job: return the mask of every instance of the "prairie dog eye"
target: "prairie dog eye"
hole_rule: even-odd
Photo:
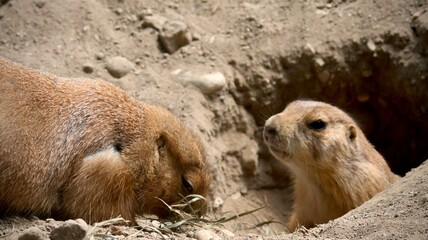
[[[191,183],[184,177],[182,177],[182,183],[184,188],[190,193],[194,192],[193,191],[193,187]]]
[[[156,140],[156,144],[157,144],[158,151],[162,151],[164,149],[165,145],[165,141],[163,137],[161,136],[160,138]]]
[[[325,129],[325,128],[327,124],[327,123],[320,119],[310,122],[307,124],[308,128],[309,128],[316,131],[320,131],[324,129]]]

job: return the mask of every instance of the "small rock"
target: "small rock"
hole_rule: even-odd
[[[178,50],[180,48],[190,43],[191,38],[188,33],[187,29],[188,29],[187,25],[181,22],[175,21],[167,21],[163,27],[161,32],[160,33],[159,38],[162,44],[167,51],[167,52],[171,54]]]
[[[103,57],[105,57],[103,53],[96,53],[95,56],[97,60],[101,60],[105,58]]]
[[[38,227],[30,227],[30,228],[23,230],[17,237],[18,240],[40,240],[44,239],[43,233],[42,229],[41,231]]]
[[[83,33],[84,32],[88,32],[90,30],[90,26],[86,25],[82,28]]]
[[[248,189],[249,188],[245,187],[241,189],[240,192],[243,196],[244,195],[248,194]]]
[[[151,223],[152,226],[158,229],[161,227],[161,223],[159,221],[155,220],[154,219]]]
[[[112,76],[116,78],[120,78],[124,76],[134,69],[134,64],[130,61],[123,57],[117,56],[111,58],[107,60],[106,66],[105,66],[107,70]]]
[[[421,204],[425,204],[428,203],[428,194],[424,194],[426,195],[422,196],[420,202],[421,200]]]
[[[198,88],[203,93],[207,95],[214,93],[218,91],[219,91],[225,87],[227,82],[226,81],[225,77],[222,73],[218,72],[206,73],[200,73],[188,71],[187,72],[183,72],[178,75],[179,79],[180,79],[183,86],[187,86],[191,84]]]
[[[222,198],[218,197],[215,197],[213,204],[213,208],[217,209],[218,208],[222,206],[224,202]]]
[[[192,35],[192,39],[193,41],[197,41],[201,39],[201,35],[197,33],[193,33]]]
[[[321,82],[326,83],[330,78],[331,74],[326,70],[322,71],[317,73],[318,77],[319,78]]]
[[[84,238],[86,234],[86,232],[80,224],[73,220],[69,220],[65,222],[64,223],[64,224],[52,230],[50,234],[50,239],[55,240],[79,240]]]
[[[329,13],[328,12],[323,10],[317,9],[316,12],[317,15],[325,16]]]
[[[84,72],[89,74],[92,73],[93,73],[94,69],[95,68],[91,65],[93,64],[87,63],[83,65],[83,70]]]
[[[309,50],[311,54],[315,54],[316,52],[312,45],[308,43],[307,43],[305,47],[305,50]]]
[[[82,219],[80,218],[76,219],[75,222],[79,224],[86,232],[89,228],[88,224]]]
[[[322,68],[325,64],[324,60],[321,58],[319,57],[315,59],[315,62],[318,67]]]
[[[194,238],[195,234],[196,233],[192,231],[188,231],[186,235],[186,236],[190,238]]]
[[[256,175],[258,167],[258,161],[257,154],[258,148],[256,147],[253,148],[247,147],[242,150],[242,156],[240,159],[240,163],[243,170],[245,174],[250,175]]]
[[[138,20],[142,20],[146,17],[148,16],[152,16],[153,14],[153,10],[150,8],[146,9],[145,9],[138,13],[137,16]]]
[[[201,230],[196,231],[194,237],[195,239],[200,240],[214,240],[214,234],[212,232],[205,229],[201,229]]]
[[[123,13],[123,9],[121,8],[117,8],[113,11],[118,15],[121,15]]]
[[[376,46],[374,42],[371,40],[370,39],[367,43],[367,46],[369,49],[370,50],[373,52],[376,50]]]
[[[39,0],[34,2],[35,6],[39,8],[43,8],[45,5],[46,4],[45,1],[41,1]]]
[[[168,19],[162,16],[158,15],[154,15],[150,16],[144,16],[143,21],[142,27],[145,28],[152,28],[156,30],[161,31],[168,20]]]
[[[231,198],[233,200],[237,200],[242,196],[240,192],[237,192],[233,194],[232,193]]]

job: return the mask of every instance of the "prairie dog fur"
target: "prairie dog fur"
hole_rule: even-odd
[[[309,227],[326,222],[332,219],[339,217],[368,200],[398,179],[397,175],[393,174],[383,158],[368,141],[361,130],[350,116],[338,108],[323,102],[297,100],[289,104],[284,111],[271,117],[266,121],[264,129],[264,140],[274,157],[286,164],[294,176],[294,203],[291,216],[288,223],[289,230],[294,231],[298,225]]]
[[[87,79],[68,79],[30,69],[0,57],[0,214],[30,214],[46,217],[51,216],[63,218],[81,218],[91,223],[111,218],[120,215],[134,223],[135,215],[150,214],[165,216],[168,212],[159,198],[170,204],[191,193],[207,196],[210,179],[209,171],[202,142],[181,121],[164,108],[150,105],[136,100],[114,85],[101,80]]]

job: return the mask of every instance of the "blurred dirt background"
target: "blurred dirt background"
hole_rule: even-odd
[[[213,175],[213,181],[209,196],[212,217],[229,216],[264,206],[262,210],[219,226],[206,226],[210,238],[276,239],[325,238],[351,239],[355,238],[428,239],[428,164],[423,165],[394,186],[344,217],[308,231],[288,235],[285,227],[290,207],[290,176],[284,167],[270,156],[260,137],[265,120],[272,115],[283,110],[287,103],[298,98],[307,98],[329,102],[344,109],[357,120],[369,139],[387,160],[394,172],[402,176],[428,159],[428,1],[424,0],[325,0],[303,1],[281,0],[186,0],[164,1],[110,0],[0,0],[0,55],[31,67],[66,77],[101,78],[114,83],[141,100],[166,107],[200,135],[205,144]],[[39,239],[48,238],[51,230],[64,223],[52,219],[16,218],[0,219],[0,238],[21,239],[29,229],[38,232]],[[170,239],[200,238],[197,229],[185,229],[173,234],[144,231],[123,227],[112,226],[101,229],[119,239],[149,238]],[[153,225],[156,220],[146,220],[144,224]]]

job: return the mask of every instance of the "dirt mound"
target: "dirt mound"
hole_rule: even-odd
[[[340,107],[355,117],[370,140],[385,157],[393,171],[402,175],[428,158],[428,79],[428,11],[427,1],[391,1],[387,3],[372,1],[319,0],[302,2],[273,0],[263,1],[178,1],[70,0],[66,2],[57,0],[35,0],[31,1],[3,0],[0,4],[0,55],[32,67],[62,76],[100,78],[113,82],[141,100],[165,106],[199,134],[205,142],[213,176],[210,199],[213,215],[235,214],[268,205],[265,209],[227,223],[217,231],[221,237],[277,235],[287,231],[280,222],[286,222],[290,206],[290,178],[286,169],[270,156],[260,138],[261,128],[268,117],[283,110],[287,103],[298,98],[310,98],[328,102]],[[339,238],[363,237],[370,233],[372,219],[382,220],[380,216],[386,212],[375,207],[371,201],[325,228],[311,230],[306,237],[315,237],[323,232]],[[407,193],[412,188],[417,190],[417,196],[425,196],[428,189],[415,187],[416,182],[404,180],[381,197],[384,204],[393,203],[390,211],[399,213],[388,219],[389,223],[397,223],[397,229],[381,228],[376,236],[393,237],[400,233],[418,232],[419,236],[425,236],[426,216],[418,214],[411,218],[395,209],[396,194]],[[34,225],[48,233],[60,222],[18,218],[2,220],[0,234],[6,236]],[[417,211],[421,210],[413,199],[402,197],[403,207]],[[139,236],[136,229],[125,229],[129,236]],[[112,67],[113,59],[122,59]],[[186,238],[185,232],[174,237]],[[148,233],[144,237],[157,237]],[[226,228],[231,232],[220,231]]]

